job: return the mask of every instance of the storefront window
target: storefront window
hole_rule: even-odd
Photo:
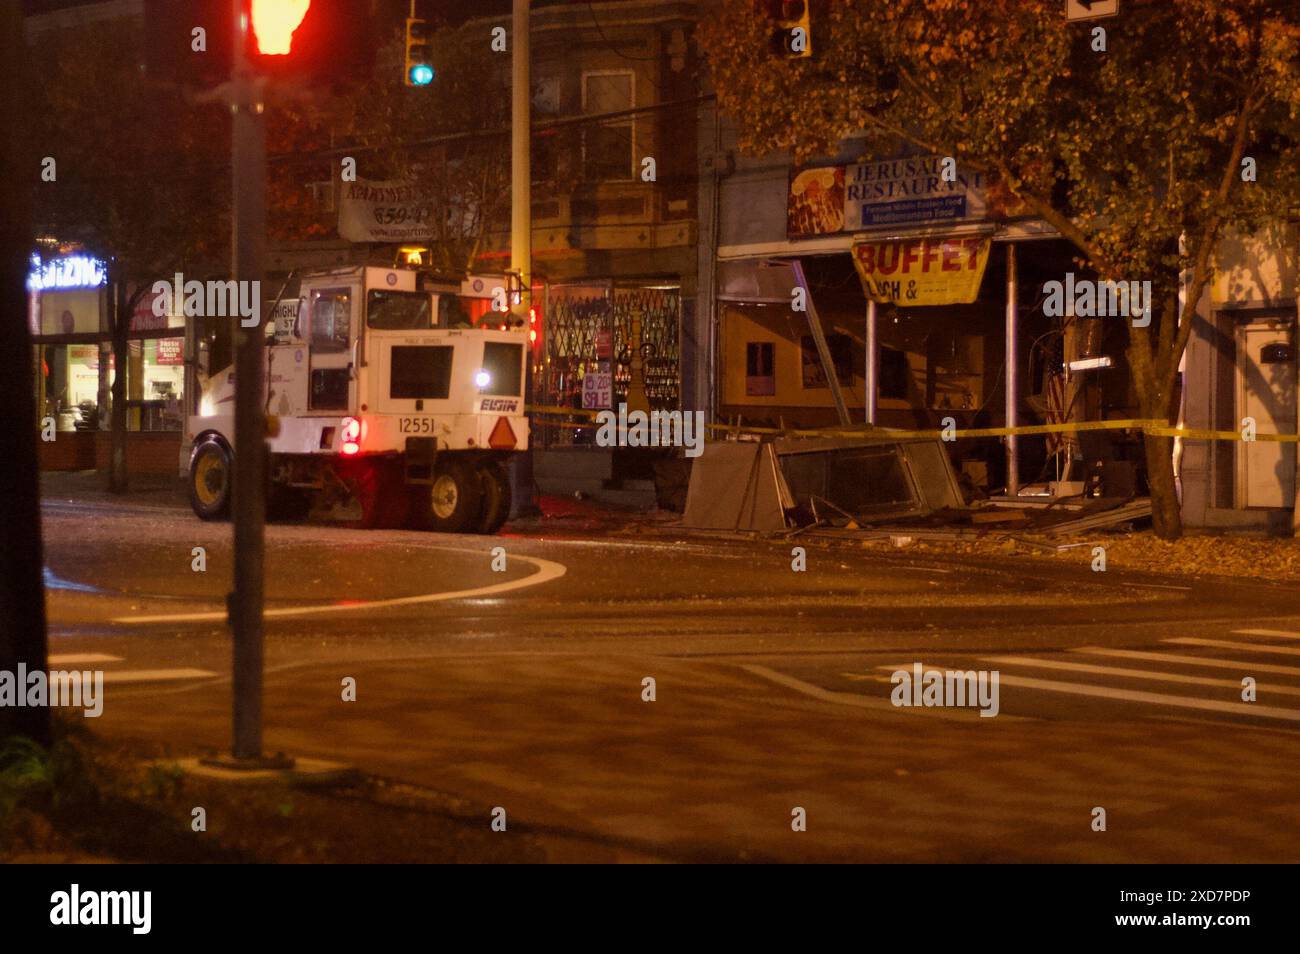
[[[804,389],[829,388],[828,379],[815,343],[811,335],[801,336],[801,353]],[[853,370],[852,340],[845,334],[828,334],[826,340],[839,384],[844,387],[852,386]]]
[[[54,417],[59,431],[90,430],[97,428],[99,380],[99,346],[94,344],[47,345],[41,349],[40,367],[44,416]]]
[[[143,347],[143,373],[140,421],[140,430],[179,430],[182,426],[181,398],[184,380],[182,338],[160,338],[139,342]]]
[[[35,338],[38,358],[37,397],[44,416],[54,417],[60,431],[107,429],[109,425],[112,386],[117,373],[109,332],[100,326],[98,292],[59,292],[41,294],[37,312],[42,333]],[[183,426],[182,398],[184,387],[183,338],[176,334],[183,317],[148,315],[146,302],[138,308],[131,325],[132,339],[128,342],[126,404],[129,431],[179,431]]]

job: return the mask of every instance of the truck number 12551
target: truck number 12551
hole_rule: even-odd
[[[418,433],[432,433],[434,430],[434,419],[425,417],[423,418],[416,418],[404,417],[399,419],[399,432],[415,434]]]

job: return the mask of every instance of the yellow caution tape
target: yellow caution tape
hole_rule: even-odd
[[[1159,419],[1120,419],[994,428],[954,428],[950,430],[909,430],[888,428],[865,424],[806,429],[762,427],[713,423],[704,425],[708,430],[717,433],[735,435],[745,434],[796,437],[838,437],[880,440],[909,439],[943,439],[946,434],[962,439],[978,437],[996,437],[1117,430],[1140,430],[1145,434],[1194,440],[1251,441],[1239,431],[1220,431],[1174,427]],[[593,410],[554,406],[527,406],[528,413],[545,416],[574,416],[593,420],[602,412]],[[1256,433],[1252,440],[1300,444],[1300,434]],[[590,423],[547,421],[546,426],[577,428],[591,427]]]
[[[1300,434],[1285,434],[1257,433],[1251,438],[1247,438],[1239,431],[1221,431],[1179,428],[1163,425],[1144,428],[1145,433],[1161,436],[1176,437],[1191,440],[1217,440],[1250,442],[1252,440],[1291,443],[1300,442]]]
[[[601,412],[596,410],[592,410],[559,406],[528,405],[525,410],[531,414],[571,416],[578,416],[593,419]]]

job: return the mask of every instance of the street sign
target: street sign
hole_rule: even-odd
[[[1065,5],[1066,17],[1068,21],[1081,21],[1112,17],[1119,14],[1119,0],[1066,0]]]

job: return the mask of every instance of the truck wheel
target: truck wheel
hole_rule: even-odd
[[[229,513],[233,476],[231,455],[221,443],[214,439],[208,439],[197,447],[191,458],[189,484],[191,505],[197,516],[204,520],[224,519]]]
[[[479,478],[475,469],[458,460],[444,460],[439,462],[434,472],[432,486],[418,486],[412,498],[414,523],[424,529],[452,533],[474,529],[480,510],[481,491]]]
[[[496,534],[508,519],[512,505],[512,494],[509,478],[504,467],[496,460],[486,460],[477,469],[482,491],[482,501],[480,509],[477,531],[482,534]]]

